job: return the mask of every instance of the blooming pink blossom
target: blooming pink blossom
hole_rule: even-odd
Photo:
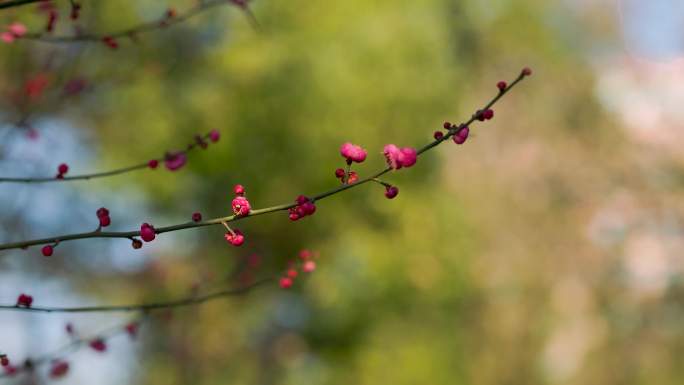
[[[240,230],[236,229],[235,229],[231,232],[225,233],[225,237],[226,241],[233,245],[237,247],[242,245],[243,244],[245,239],[244,236]]]
[[[362,147],[353,144],[349,142],[345,142],[340,148],[340,152],[343,157],[347,159],[347,163],[350,164],[353,162],[361,163],[366,159],[367,153]]]
[[[386,158],[388,164],[391,168],[399,170],[403,167],[410,167],[416,163],[417,159],[417,152],[413,147],[408,147],[400,148],[393,144],[389,144],[384,147],[383,152]]]
[[[243,216],[248,215],[251,209],[251,206],[248,200],[243,196],[238,196],[232,200],[232,209],[236,216]]]

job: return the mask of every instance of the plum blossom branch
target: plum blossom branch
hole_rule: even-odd
[[[43,307],[27,306],[19,302],[17,305],[0,305],[0,311],[17,311],[47,313],[77,313],[110,312],[133,312],[138,311],[147,312],[164,309],[184,307],[198,305],[223,298],[245,294],[251,290],[266,283],[274,281],[274,277],[268,277],[253,282],[253,283],[235,288],[225,289],[216,291],[200,296],[192,296],[170,301],[138,304],[99,306],[73,307]]]
[[[26,358],[20,366],[10,364],[10,357],[4,368],[4,373],[0,373],[0,378],[7,378],[16,376],[21,373],[27,373],[33,371],[39,366],[47,363],[51,363],[51,367],[49,375],[52,379],[57,379],[66,375],[69,370],[69,364],[65,357],[84,346],[89,345],[94,351],[103,352],[107,349],[106,341],[120,334],[128,334],[131,338],[135,338],[141,323],[146,320],[147,314],[142,315],[131,319],[125,323],[114,326],[101,331],[94,336],[88,337],[74,337],[72,327],[67,325],[67,331],[72,337],[71,341],[63,346],[49,353],[32,358]]]
[[[214,7],[222,5],[231,4],[243,10],[247,16],[253,27],[259,27],[256,19],[248,6],[248,0],[200,0],[192,7],[181,13],[177,13],[174,9],[168,9],[160,19],[141,23],[132,27],[108,33],[77,33],[73,35],[51,35],[48,33],[27,33],[20,37],[23,39],[32,40],[48,43],[100,42],[103,42],[112,48],[118,48],[117,38],[128,38],[135,39],[138,35],[172,26],[183,22]]]
[[[160,162],[164,162],[167,168],[173,171],[183,166],[187,160],[186,153],[198,147],[205,148],[208,146],[207,140],[214,142],[218,141],[220,136],[219,131],[214,130],[202,136],[197,135],[194,142],[186,146],[185,150],[172,152],[167,152],[164,157],[152,159],[146,162],[130,166],[102,172],[69,176],[65,176],[69,169],[66,164],[60,164],[58,168],[58,174],[54,177],[40,177],[36,178],[28,177],[0,177],[0,183],[35,183],[58,182],[81,180],[87,180],[112,176],[147,168],[153,169],[157,168]]]
[[[92,349],[98,352],[103,352],[107,350],[107,341],[114,336],[125,333],[132,338],[136,337],[140,324],[155,311],[199,305],[208,302],[229,297],[248,294],[251,290],[266,283],[274,281],[274,277],[267,277],[236,288],[220,290],[201,296],[193,296],[171,301],[142,304],[105,306],[81,307],[31,307],[32,297],[23,294],[19,297],[18,304],[14,306],[6,305],[0,305],[0,310],[9,310],[47,313],[140,312],[141,315],[128,321],[127,323],[107,329],[87,338],[78,337],[75,333],[71,324],[67,324],[66,331],[73,338],[68,344],[50,353],[37,357],[24,360],[22,366],[10,365],[10,358],[0,352],[4,373],[0,373],[0,378],[15,376],[20,373],[32,371],[39,365],[51,362],[50,377],[54,379],[62,377],[69,371],[69,365],[65,357],[85,345],[89,345]],[[304,264],[303,271],[310,272],[316,267],[307,269],[306,263],[314,263],[309,259]]]
[[[201,221],[193,221],[164,227],[154,228],[144,223],[140,231],[105,232],[98,230],[90,232],[72,234],[18,242],[0,244],[0,250],[23,248],[35,245],[52,244],[57,244],[61,242],[72,240],[94,238],[121,238],[134,239],[134,243],[141,242],[133,237],[142,236],[145,241],[154,239],[154,235],[174,231],[222,224],[242,220],[246,218],[282,211],[294,209],[300,206],[302,202],[282,204],[265,208],[251,210],[246,214],[238,214]],[[527,76],[531,75],[531,70],[525,68],[515,80],[508,86],[505,82],[500,82],[504,87],[499,86],[499,93],[481,109],[476,111],[467,121],[458,125],[444,124],[448,130],[446,134],[439,132],[440,135],[435,134],[435,140],[427,144],[418,150],[411,149],[414,163],[416,157],[435,147],[451,137],[459,144],[466,140],[462,135],[467,136],[468,126],[478,120],[486,120],[488,115],[494,116],[490,108],[502,97]],[[304,198],[312,203],[361,185],[374,180],[394,169],[398,169],[402,165],[391,164],[391,165],[365,178],[357,180],[353,183],[345,183],[337,187],[309,198]],[[393,151],[400,151],[394,144],[386,147],[393,147]]]

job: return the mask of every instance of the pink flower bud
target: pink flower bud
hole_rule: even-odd
[[[244,196],[238,196],[232,200],[232,209],[236,216],[243,216],[248,215],[251,209],[250,203]]]
[[[220,133],[218,130],[214,129],[209,133],[209,137],[212,143],[213,142],[218,142],[220,138]]]
[[[50,245],[45,245],[41,250],[43,256],[48,257],[53,255],[54,248]]]
[[[385,194],[386,198],[391,199],[395,198],[398,194],[399,191],[397,187],[395,186],[387,186],[386,189]]]
[[[187,157],[185,152],[167,153],[164,160],[166,168],[172,171],[178,170],[185,165],[187,161]]]
[[[142,223],[141,228],[140,235],[144,242],[150,242],[155,239],[156,235],[156,234],[155,230],[153,226],[147,223]]]
[[[233,245],[237,247],[242,245],[244,242],[244,236],[240,230],[236,229],[234,229],[232,233],[230,232],[226,233],[225,236],[226,241]]]

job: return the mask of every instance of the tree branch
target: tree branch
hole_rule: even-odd
[[[274,280],[274,278],[268,277],[254,282],[248,285],[236,288],[220,290],[201,296],[193,296],[176,300],[161,302],[155,302],[143,304],[116,305],[110,306],[67,307],[21,307],[14,305],[0,305],[0,311],[18,311],[48,313],[82,313],[105,312],[132,312],[139,311],[148,312],[156,310],[191,306],[231,296],[241,295],[248,292],[252,289]]]
[[[30,33],[20,37],[23,39],[33,40],[48,43],[100,42],[106,38],[116,39],[124,37],[133,38],[141,34],[175,25],[185,21],[207,10],[220,5],[232,4],[240,8],[245,11],[249,21],[253,27],[258,28],[258,25],[254,16],[246,5],[241,5],[239,2],[231,0],[207,0],[205,1],[198,1],[196,5],[183,12],[172,17],[165,16],[158,20],[144,22],[135,26],[114,32],[106,33],[85,33],[73,35],[68,35],[56,36],[44,33]]]
[[[46,1],[47,0],[12,0],[8,1],[0,2],[0,9],[4,9],[8,8],[21,6],[39,2]]]
[[[139,311],[143,314],[124,324],[109,328],[93,336],[86,338],[76,338],[66,345],[50,353],[34,358],[25,359],[23,365],[14,367],[15,371],[11,372],[0,373],[0,378],[12,377],[18,374],[34,370],[37,366],[63,358],[68,354],[89,343],[96,339],[105,341],[116,335],[124,333],[131,333],[126,326],[133,324],[137,327],[152,311],[172,308],[176,308],[202,304],[211,301],[232,296],[244,295],[257,287],[274,280],[272,277],[259,280],[251,284],[237,288],[218,291],[202,296],[195,296],[173,301],[131,305],[82,307],[32,307],[28,308],[6,305],[0,305],[0,310],[52,313],[112,312],[130,312]]]
[[[58,182],[62,182],[80,180],[87,180],[117,175],[150,167],[149,165],[149,161],[135,165],[97,173],[85,174],[70,176],[65,176],[61,178],[51,177],[40,177],[36,178],[28,177],[0,177],[0,183],[35,183]],[[188,152],[200,145],[196,142],[189,144],[182,152]],[[200,138],[205,141],[211,137],[209,132]],[[153,159],[150,161],[164,162],[165,158],[158,158],[157,159]]]
[[[13,366],[15,370],[10,372],[6,370],[4,373],[0,373],[0,378],[8,378],[13,377],[19,374],[30,372],[36,369],[38,366],[61,359],[67,355],[76,351],[81,347],[90,343],[95,337],[103,340],[107,340],[120,334],[127,333],[126,326],[131,324],[140,325],[145,319],[145,315],[128,320],[126,323],[121,324],[102,330],[94,336],[74,338],[68,343],[52,352],[33,358],[25,358],[21,366]]]
[[[92,238],[132,238],[140,235],[140,230],[136,231],[112,232],[95,231],[17,242],[0,244],[0,250],[23,248],[34,245],[51,244],[72,240]],[[189,222],[157,228],[154,231],[158,234],[187,229],[221,224],[227,222],[232,222],[255,216],[281,211],[285,211],[297,206],[296,202],[283,204],[250,211],[249,215],[238,216],[234,215],[216,218],[198,222]],[[351,184],[344,184],[326,192],[321,193],[311,198],[312,201],[317,201],[347,190],[364,184],[389,172],[393,169],[388,167],[370,176]],[[472,124],[478,117],[478,111],[471,118],[462,124],[453,126],[446,135],[429,143],[417,151],[418,156],[435,147],[455,134],[463,127]],[[519,76],[509,85],[501,91],[479,111],[484,111],[492,106],[526,76],[523,71]]]

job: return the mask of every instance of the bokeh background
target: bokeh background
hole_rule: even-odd
[[[91,240],[63,243],[48,260],[35,248],[0,253],[0,302],[12,305],[21,291],[33,294],[36,305],[85,305],[165,300],[232,285],[237,281],[280,273],[302,248],[319,252],[318,269],[286,292],[274,284],[253,290],[248,295],[165,313],[144,323],[138,340],[115,336],[104,355],[85,348],[68,356],[72,369],[62,384],[681,384],[684,380],[684,289],[683,272],[684,108],[684,4],[677,0],[424,0],[260,1],[250,6],[260,26],[256,30],[239,8],[223,5],[179,25],[120,42],[117,51],[100,44],[47,44],[25,40],[0,46],[1,119],[0,168],[2,176],[52,176],[58,164],[67,161],[73,175],[134,164],[186,145],[195,134],[219,128],[223,139],[205,151],[190,153],[188,166],[174,173],[161,169],[84,182],[0,186],[0,242],[89,230],[96,226],[95,210],[102,205],[111,209],[114,230],[135,229],[142,222],[163,225],[187,221],[194,210],[208,217],[228,215],[233,184],[244,183],[254,207],[290,202],[297,194],[312,194],[336,186],[333,170],[343,164],[337,148],[347,140],[369,149],[369,159],[356,169],[363,176],[384,166],[380,150],[385,143],[422,146],[444,120],[461,121],[496,93],[496,81],[513,79],[525,65],[535,73],[501,101],[491,122],[474,126],[472,139],[464,147],[446,143],[420,158],[415,167],[385,177],[402,191],[395,200],[385,200],[381,186],[370,184],[320,202],[315,215],[291,224],[285,213],[251,218],[238,224],[248,240],[240,249],[226,244],[220,227],[164,234],[138,251],[125,240]],[[1,312],[0,349],[17,361],[52,351],[70,340],[63,327],[68,321],[85,337],[127,321],[127,314],[69,315]],[[182,11],[193,1],[84,1],[80,27],[101,33],[156,19],[170,6]],[[0,12],[2,25],[21,20],[34,32],[44,29],[46,15],[29,6]],[[49,383],[45,366],[5,383]],[[61,14],[56,33],[71,34],[67,1],[57,1]],[[36,96],[27,96],[27,81],[45,85]],[[79,84],[79,92],[64,93],[66,84]],[[260,264],[246,271],[255,254]]]

